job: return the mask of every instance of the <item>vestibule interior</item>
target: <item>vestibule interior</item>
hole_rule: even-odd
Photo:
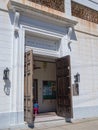
[[[55,112],[56,110],[56,66],[55,59],[51,59],[46,57],[35,56],[34,54],[33,61],[34,65],[32,66],[34,67],[33,70],[34,70],[33,75],[33,99],[36,100],[34,99],[38,100],[39,106],[39,113],[46,112]]]

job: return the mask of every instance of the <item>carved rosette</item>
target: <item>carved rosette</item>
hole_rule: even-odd
[[[53,9],[57,10],[61,12],[64,12],[64,0],[27,0],[30,1],[35,2],[35,3],[46,6]]]
[[[71,2],[72,15],[76,17],[78,17],[88,21],[93,22],[98,24],[98,11],[92,9],[82,5],[75,2]]]

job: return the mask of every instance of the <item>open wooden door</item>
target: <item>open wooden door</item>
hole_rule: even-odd
[[[71,86],[71,72],[70,61],[70,57],[68,54],[67,56],[57,59],[56,64],[57,80],[57,115],[68,118],[72,118],[73,117],[72,108],[72,101]]]
[[[24,61],[25,59],[24,68],[24,119],[28,124],[30,127],[34,126],[33,119],[33,88],[32,90],[33,86],[32,88],[33,84],[33,53],[31,49],[30,51],[26,52],[25,53],[25,57]]]

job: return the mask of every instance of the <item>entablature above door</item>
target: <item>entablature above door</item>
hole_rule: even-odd
[[[45,19],[55,22],[53,23],[63,24],[69,27],[70,25],[72,27],[76,25],[78,23],[75,21],[70,18],[70,19],[65,17],[64,15],[62,18],[62,15],[58,15],[58,13],[56,14],[51,13],[37,9],[33,7],[29,6],[26,4],[24,4],[18,1],[14,0],[10,0],[8,3],[8,9],[13,11],[13,12],[17,11],[21,13],[22,14],[27,14],[33,16],[31,15],[36,15],[36,17],[40,17],[41,19]]]

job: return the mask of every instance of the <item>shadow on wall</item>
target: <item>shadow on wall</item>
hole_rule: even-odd
[[[4,88],[4,92],[8,97],[10,94],[11,83],[9,79],[4,80],[5,83]]]

